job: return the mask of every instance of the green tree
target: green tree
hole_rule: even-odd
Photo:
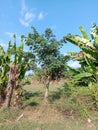
[[[49,98],[48,97],[49,87],[50,83],[52,80],[56,80],[60,78],[65,76],[64,73],[66,70],[67,72],[67,64],[66,64],[69,59],[69,56],[64,56],[61,54],[60,53],[60,49],[62,46],[64,41],[61,40],[61,41],[56,40],[56,38],[53,33],[51,29],[49,28],[46,29],[44,33],[43,35],[42,33],[42,35],[38,33],[36,29],[33,27],[32,26],[33,32],[34,33],[29,33],[27,38],[26,39],[26,45],[28,45],[30,49],[31,50],[33,51],[31,52],[35,54],[37,63],[41,69],[41,72],[43,75],[44,82],[46,90],[45,93],[45,99]]]

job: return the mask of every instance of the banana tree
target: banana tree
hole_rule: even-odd
[[[8,48],[5,52],[3,48],[3,47],[0,46],[0,95],[2,98],[2,94],[6,89],[6,99],[4,105],[4,107],[9,107],[11,102],[11,99],[13,94],[13,90],[17,89],[20,85],[19,84],[20,80],[24,78],[26,71],[31,69],[30,66],[33,65],[34,65],[34,55],[30,52],[24,52],[24,45],[23,40],[17,48],[16,43],[16,37],[14,34],[14,38],[15,40],[13,45],[10,41],[8,44]]]
[[[93,82],[98,83],[98,28],[94,23],[94,25],[91,30],[90,33],[91,37],[90,39],[83,27],[81,25],[79,28],[82,34],[82,36],[69,34],[63,38],[65,39],[65,40],[74,44],[78,46],[81,50],[81,52],[75,54],[74,53],[70,53],[70,56],[71,54],[74,60],[78,60],[81,65],[81,70],[74,78],[78,80],[78,81],[82,81],[80,80],[82,79],[88,83],[86,84],[89,84],[90,86],[91,82]],[[80,54],[81,53],[81,56]]]

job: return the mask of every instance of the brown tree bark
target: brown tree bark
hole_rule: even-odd
[[[47,103],[48,102],[49,92],[50,79],[50,76],[48,76],[45,82],[45,102]]]
[[[14,90],[14,95],[13,106],[16,107],[21,108],[22,106],[22,102],[18,92],[16,91],[18,90]]]
[[[11,99],[13,94],[13,90],[16,85],[17,76],[18,72],[18,65],[12,65],[11,67],[10,65],[9,79],[9,81],[7,89],[6,99],[5,102],[4,107],[10,107],[11,103]]]
[[[5,95],[4,90],[1,90],[0,93],[0,106],[2,106],[4,102],[5,98]]]
[[[49,84],[46,84],[45,95],[46,100],[47,99],[49,95]]]
[[[13,92],[14,86],[15,83],[13,82],[9,82],[7,89],[7,91],[5,103],[5,107],[10,107],[11,100]]]

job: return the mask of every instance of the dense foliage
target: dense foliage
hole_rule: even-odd
[[[94,23],[94,25],[91,30],[90,32],[91,38],[91,40],[89,37],[83,27],[80,26],[79,28],[82,34],[82,36],[69,34],[67,36],[63,37],[68,41],[78,46],[79,48],[80,46],[81,52],[77,53],[72,53],[72,52],[68,54],[70,55],[74,58],[72,59],[79,61],[79,63],[81,66],[82,67],[78,70],[77,71],[75,76],[74,77],[75,80],[79,82],[78,83],[80,82],[80,84],[88,86],[88,85],[92,85],[93,83],[97,83],[98,81],[98,28]]]

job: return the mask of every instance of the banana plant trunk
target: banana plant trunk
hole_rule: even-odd
[[[18,66],[16,65],[12,65],[11,67],[10,65],[9,79],[9,81],[7,89],[6,99],[5,102],[4,107],[8,108],[8,106],[9,108],[11,104],[11,100],[13,93],[14,88],[16,85],[16,77],[18,73]]]

